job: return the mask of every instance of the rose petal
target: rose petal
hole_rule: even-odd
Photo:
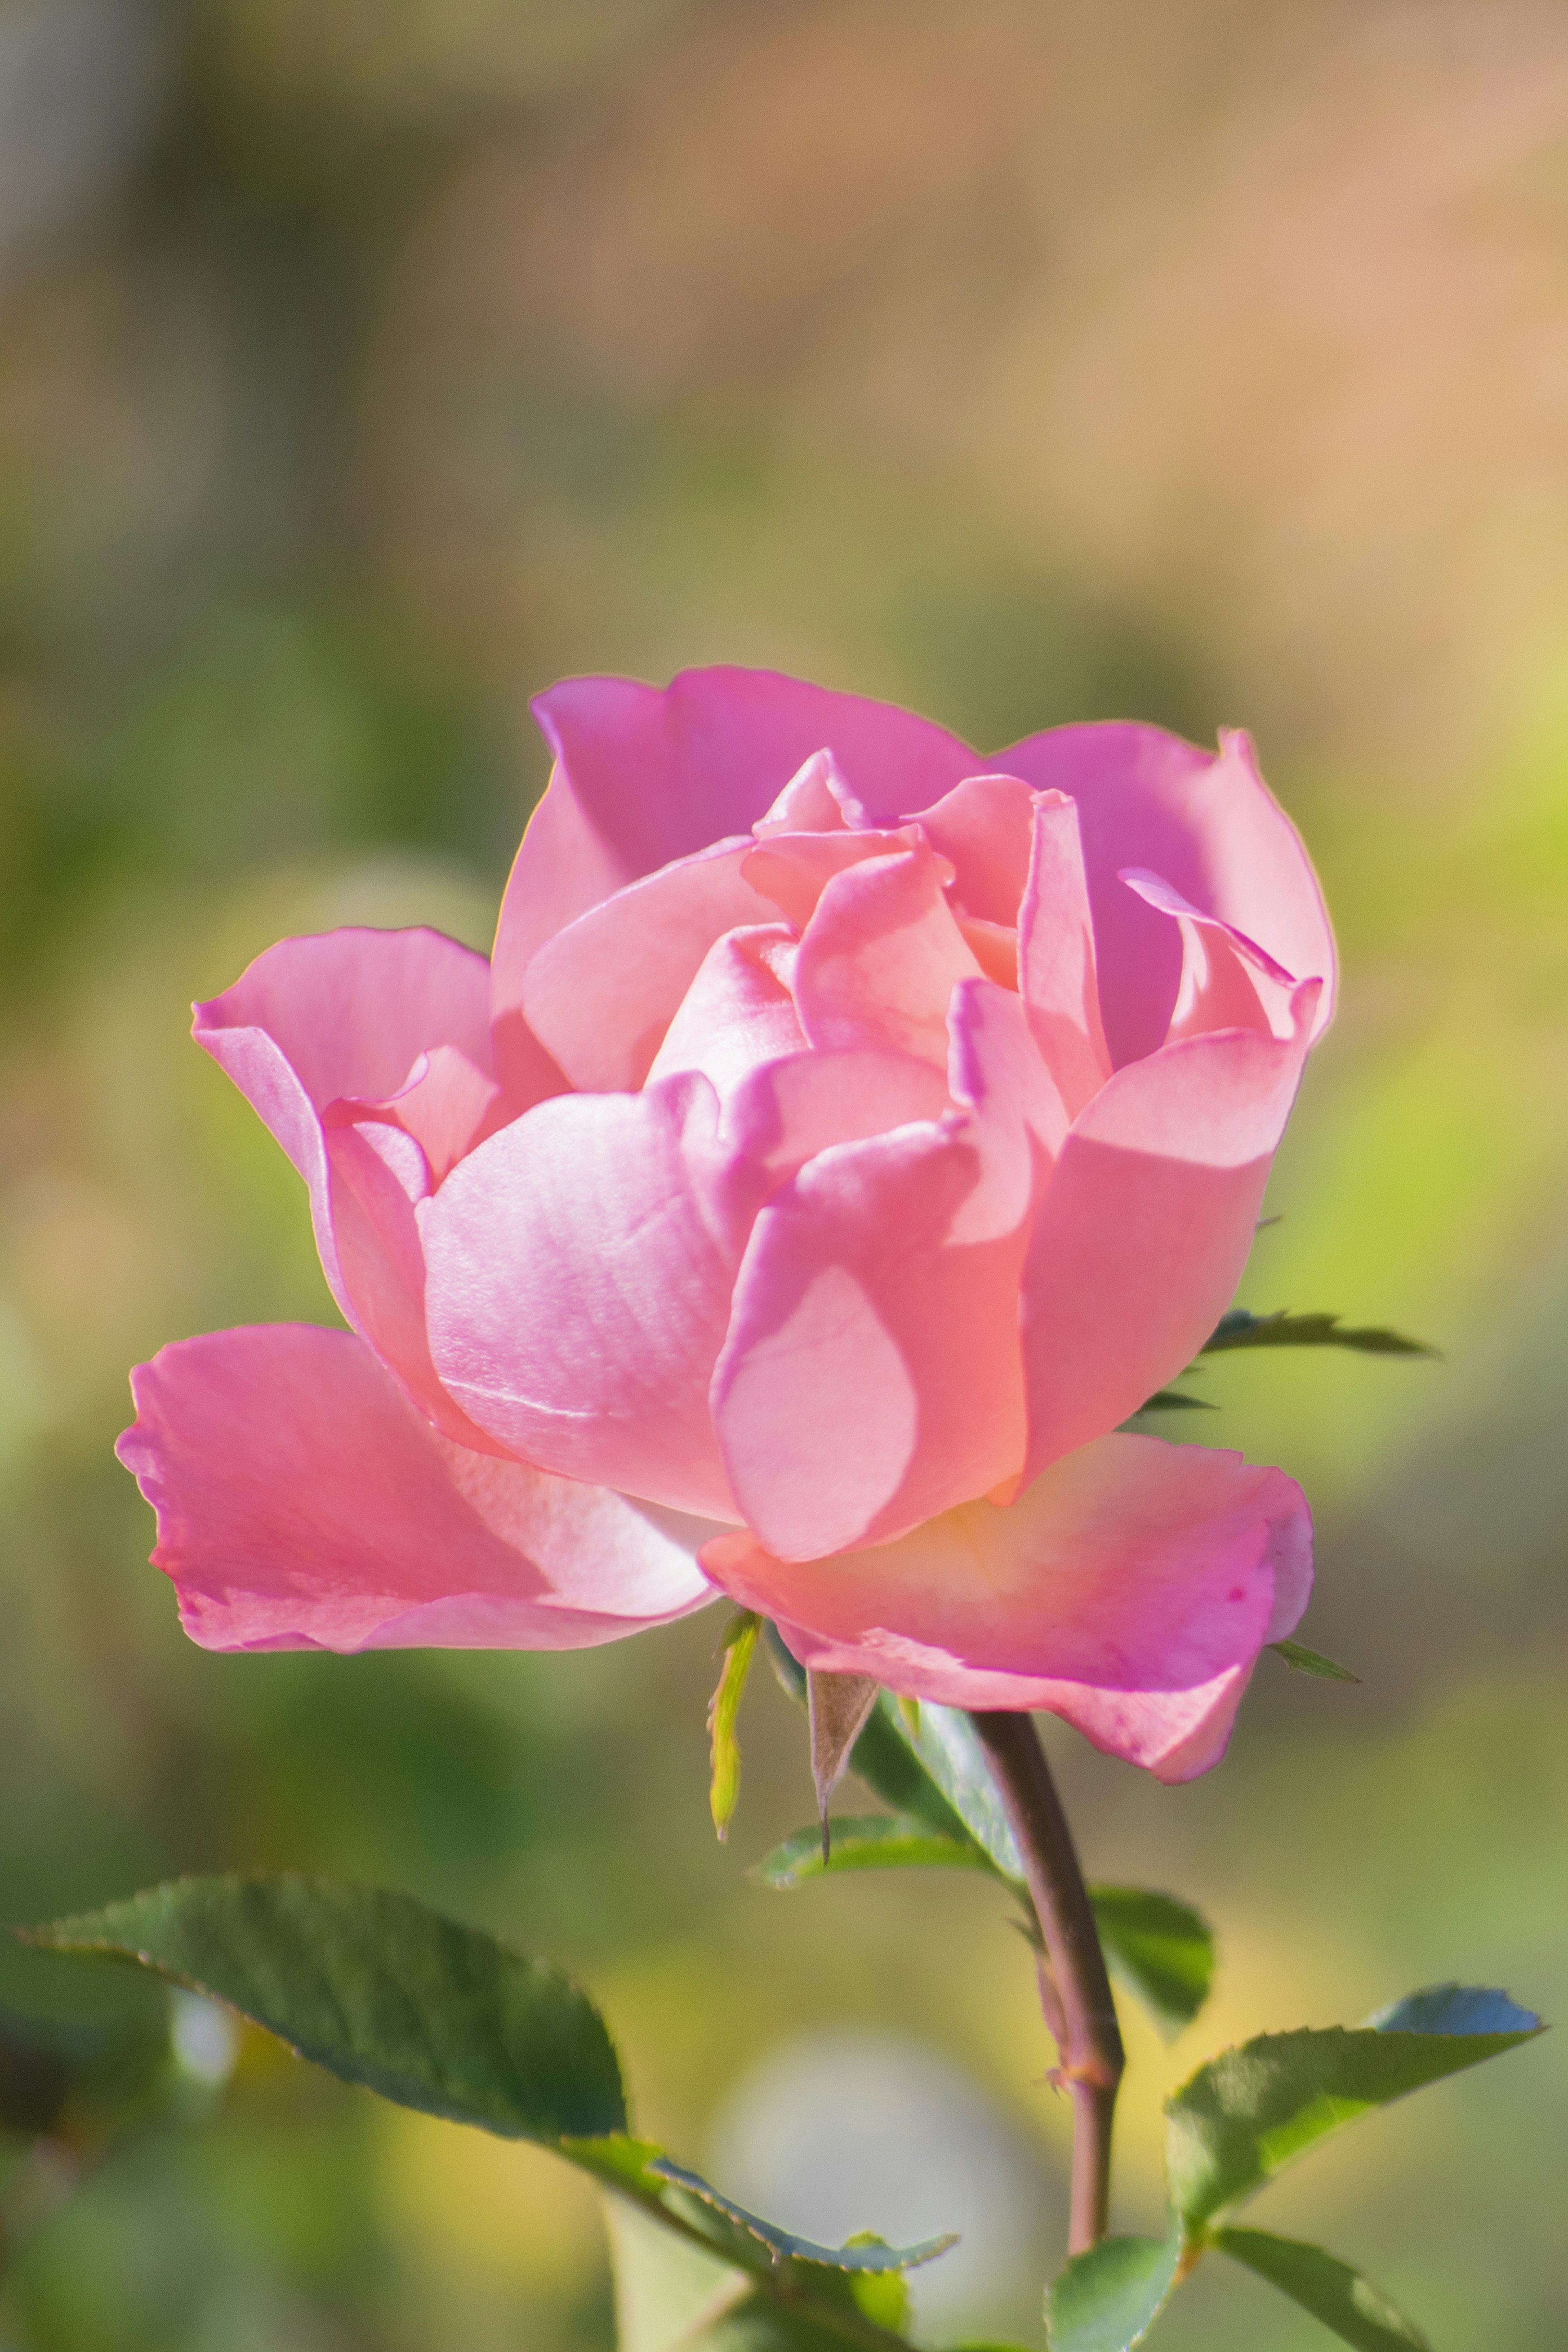
[[[748,1529],[717,1537],[703,1549],[703,1565],[737,1600],[774,1618],[794,1654],[812,1671],[868,1675],[909,1696],[960,1707],[1041,1708],[1064,1717],[1099,1747],[1174,1781],[1192,1777],[1219,1758],[1259,1648],[1296,1623],[1311,1587],[1311,1520],[1300,1488],[1279,1470],[1249,1467],[1235,1454],[1112,1434],[1053,1464],[1010,1508],[979,1501],[946,1513],[894,1542],[793,1565],[768,1554]]]
[[[1112,1074],[1102,1021],[1094,933],[1086,881],[1077,808],[1064,794],[1040,794],[1033,808],[1030,866],[1019,917],[1019,981],[1033,1034],[1071,1113],[1077,1114]]]
[[[806,1045],[786,977],[794,956],[794,934],[782,923],[728,931],[709,951],[667,1032],[647,1076],[650,1084],[680,1071],[701,1070],[723,1099],[758,1066],[804,1053]]]
[[[758,840],[779,832],[838,832],[868,824],[863,807],[852,792],[830,750],[823,749],[806,760],[766,814],[757,820],[752,829]]]
[[[1233,925],[1291,971],[1324,982],[1314,1020],[1314,1038],[1332,1018],[1335,969],[1333,935],[1315,876],[1299,835],[1261,780],[1249,738],[1223,731],[1218,757],[1154,727],[1117,722],[1056,728],[998,754],[996,763],[1041,789],[1060,789],[1077,802],[1094,925],[1102,1013],[1111,1056],[1116,1067],[1155,1050],[1167,1034],[1182,973],[1180,936],[1117,880],[1121,869],[1134,866],[1156,872],[1194,906]]]
[[[840,1054],[802,1053],[757,1066],[737,1086],[724,1106],[722,1133],[737,1161],[751,1171],[758,1202],[785,1183],[809,1160],[832,1145],[873,1138],[915,1121],[935,1122],[954,1108],[944,1076],[928,1063],[910,1055],[867,1050]]]
[[[287,940],[257,958],[229,991],[195,1009],[194,1036],[246,1095],[308,1184],[316,1240],[328,1283],[343,1315],[381,1354],[423,1412],[453,1438],[488,1450],[492,1445],[442,1391],[432,1366],[423,1328],[422,1254],[412,1206],[429,1188],[423,1147],[410,1138],[399,1145],[378,1110],[374,1129],[323,1123],[322,1113],[353,1097],[371,1104],[396,1097],[421,1055],[451,1045],[483,1079],[490,1069],[486,960],[434,932],[348,929],[319,937]]]
[[[929,847],[922,845],[852,867],[829,882],[801,940],[795,967],[795,995],[802,1028],[813,1046],[827,1052],[869,1047],[915,1054],[945,1068],[947,1050],[947,1014],[954,987],[962,977],[979,977],[980,969],[943,897],[943,866]]]
[[[959,907],[970,917],[1008,927],[1017,926],[1031,856],[1033,793],[1019,778],[1005,775],[967,777],[932,807],[920,811],[916,820],[932,846],[950,861],[955,870],[955,894]]]
[[[1183,944],[1182,977],[1166,1041],[1227,1027],[1252,1028],[1269,1035],[1289,1036],[1291,1030],[1291,1000],[1296,979],[1235,927],[1190,905],[1160,877],[1140,868],[1126,868],[1118,877],[1147,903],[1180,924]]]
[[[154,1563],[174,1580],[186,1632],[211,1650],[319,1648],[348,1652],[394,1646],[578,1647],[607,1641],[687,1613],[713,1596],[693,1554],[713,1525],[641,1508],[616,1496],[452,1444],[416,1414],[364,1344],[350,1335],[300,1325],[226,1330],[167,1348],[131,1377],[139,1419],[116,1449],[159,1516]]]
[[[1118,1071],[1079,1117],[1065,1140],[1038,1213],[1023,1278],[1023,1345],[1030,1424],[1027,1477],[1048,1462],[1116,1426],[1192,1358],[1228,1305],[1249,1253],[1270,1161],[1293,1099],[1312,1031],[1319,982],[1302,982],[1293,997],[1294,1034],[1288,1040],[1237,1029],[1182,1040]]]
[[[350,1127],[367,1120],[392,1127],[419,1143],[428,1172],[428,1182],[413,1195],[417,1198],[438,1185],[447,1172],[476,1143],[505,1121],[508,1114],[502,1089],[455,1046],[441,1045],[419,1055],[402,1088],[382,1103],[342,1097],[326,1107],[322,1120],[329,1129]]]
[[[523,987],[523,1011],[529,1027],[575,1087],[594,1093],[641,1087],[668,1028],[711,947],[727,930],[768,923],[777,908],[744,877],[743,866],[755,845],[746,836],[713,846],[635,882],[561,929],[539,950],[528,967]]]
[[[422,1212],[431,1348],[441,1379],[465,1410],[513,1454],[546,1468],[684,1509],[735,1517],[707,1410],[708,1381],[728,1322],[730,1294],[753,1212],[716,1138],[717,1101],[706,1077],[694,1072],[661,1080],[639,1095],[565,1096],[540,1106],[478,1147]]]
[[[983,1152],[967,1133],[924,1122],[820,1152],[760,1211],[736,1286],[733,1320],[713,1381],[713,1412],[732,1489],[747,1521],[781,1558],[805,1559],[892,1537],[960,1497],[987,1491],[1020,1465],[1024,1428],[1016,1311],[1022,1233],[966,1244],[954,1240],[955,1225],[984,1171]]]
[[[920,845],[922,836],[915,826],[893,832],[869,828],[821,833],[773,834],[763,838],[745,859],[743,872],[747,882],[769,899],[797,930],[802,930],[814,914],[827,883],[852,866]]]

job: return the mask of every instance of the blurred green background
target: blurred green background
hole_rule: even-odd
[[[744,1866],[811,1811],[800,1722],[762,1675],[747,1699],[743,1807],[727,1850],[707,1826],[704,1727],[719,1617],[581,1656],[206,1657],[183,1641],[133,1486],[110,1458],[130,1365],[166,1340],[234,1321],[334,1319],[293,1172],[187,1034],[188,1012],[282,931],[429,920],[482,946],[542,763],[525,698],[562,672],[754,660],[914,704],[988,748],[1058,719],[1134,714],[1194,733],[1246,723],[1322,871],[1345,954],[1343,1013],[1310,1073],[1242,1297],[1411,1328],[1444,1349],[1441,1364],[1253,1355],[1210,1366],[1201,1431],[1304,1478],[1321,1527],[1310,1640],[1364,1675],[1355,1690],[1260,1669],[1228,1761],[1173,1791],[1051,1736],[1092,1874],[1170,1886],[1209,1908],[1222,1937],[1218,2000],[1173,2053],[1133,2020],[1119,2221],[1155,2222],[1158,2098],[1209,2049],[1259,2028],[1354,2020],[1411,1986],[1457,1975],[1568,2016],[1568,19],[1556,5],[1318,0],[0,0],[0,1916],[37,1919],[188,1869],[299,1866],[397,1884],[572,1966],[622,2035],[643,2125],[696,2163],[778,2145],[788,2084],[871,2070],[885,2111],[970,2116],[952,2194],[981,2179],[1005,2244],[925,2322],[1039,2335],[1038,2289],[1061,2231],[1064,2133],[1024,1951],[985,1885],[848,1879],[782,1898],[747,1885]],[[85,2179],[13,2173],[20,2231],[0,2294],[5,2352],[609,2352],[612,2290],[594,2200],[546,2158],[373,2105],[251,2038],[202,2119],[142,2131]],[[1358,2261],[1453,2352],[1548,2352],[1568,2315],[1561,2188],[1568,2057],[1558,2039],[1374,2122],[1270,2195],[1260,2219]],[[1164,2328],[1172,2352],[1294,2352],[1327,2339],[1241,2273],[1197,2279]],[[6,1955],[0,1999],[93,2007],[106,1985]]]

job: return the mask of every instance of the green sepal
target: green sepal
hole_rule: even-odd
[[[1165,2040],[1174,2040],[1200,2012],[1212,1989],[1215,1963],[1213,1929],[1196,1909],[1166,1894],[1136,1888],[1093,1885],[1088,1890],[1107,1964],[1113,1978],[1145,2006]]]
[[[1051,2352],[1127,2352],[1144,2339],[1165,2306],[1176,2283],[1182,2258],[1182,2236],[1174,2223],[1166,2240],[1108,2236],[1088,2252],[1071,2260],[1050,2286],[1046,2300],[1046,2323]]]
[[[742,1610],[732,1618],[724,1633],[722,1643],[723,1664],[707,1717],[711,1748],[710,1811],[719,1842],[725,1842],[740,1793],[741,1759],[737,1727],[738,1709],[758,1644],[762,1621],[757,1613]]]
[[[1283,1310],[1260,1317],[1241,1308],[1226,1313],[1199,1352],[1207,1354],[1248,1348],[1333,1347],[1371,1354],[1433,1358],[1439,1352],[1428,1345],[1385,1328],[1343,1326],[1338,1315],[1326,1313],[1295,1314]]]
[[[852,1871],[916,1866],[962,1867],[995,1874],[995,1865],[972,1839],[943,1836],[917,1819],[883,1815],[834,1818],[830,1857],[824,1863],[820,1828],[814,1826],[794,1832],[749,1870],[748,1876],[758,1883],[779,1891],[789,1890],[810,1879]]]
[[[1280,1656],[1291,1670],[1316,1677],[1359,1685],[1362,1678],[1349,1669],[1326,1656],[1291,1640],[1280,1640],[1265,1645]]]
[[[1411,1996],[1360,2029],[1306,2030],[1259,2037],[1206,2064],[1166,2103],[1167,2184],[1172,2201],[1189,2227],[1197,2227],[1260,2188],[1292,2160],[1339,2127],[1373,2109],[1530,2040],[1543,2030],[1539,2020],[1500,1993],[1442,1985]]]
[[[1427,2337],[1358,2273],[1316,2246],[1255,2231],[1229,2228],[1215,2231],[1208,2242],[1283,2292],[1358,2352],[1431,2352]]]

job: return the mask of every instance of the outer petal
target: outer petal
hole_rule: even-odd
[[[639,880],[559,930],[531,961],[523,985],[523,1010],[529,1026],[574,1087],[594,1093],[633,1089],[643,1085],[667,1028],[713,944],[730,929],[775,920],[778,909],[746,880],[742,868],[755,844],[746,836],[723,842]]]
[[[449,1443],[416,1414],[363,1343],[350,1335],[301,1325],[225,1331],[167,1348],[131,1377],[139,1419],[116,1449],[159,1516],[154,1562],[175,1580],[185,1630],[211,1650],[319,1648],[348,1652],[400,1646],[562,1648],[595,1644],[689,1612],[713,1596],[693,1554],[712,1523],[688,1521]]]
[[[703,1549],[704,1567],[738,1600],[774,1617],[795,1655],[816,1671],[865,1674],[910,1696],[966,1707],[1041,1708],[1061,1716],[1103,1749],[1146,1767],[1166,1781],[1189,1779],[1219,1758],[1259,1648],[1297,1622],[1311,1586],[1311,1521],[1301,1489],[1279,1470],[1249,1468],[1238,1454],[1112,1434],[1056,1463],[1009,1508],[979,1502],[946,1513],[893,1543],[793,1566],[769,1556],[747,1531],[716,1537]]]
[[[753,1203],[736,1197],[730,1161],[716,1139],[717,1100],[706,1078],[693,1072],[664,1079],[637,1095],[566,1096],[540,1106],[484,1144],[457,1168],[423,1213],[431,1348],[441,1379],[472,1418],[514,1454],[565,1475],[610,1486],[676,1508],[734,1517],[707,1410],[707,1385],[721,1344]]]
[[[422,1054],[450,1045],[485,1085],[491,1068],[486,960],[435,932],[348,929],[319,937],[286,940],[259,957],[225,995],[195,1008],[194,1034],[251,1102],[308,1184],[316,1241],[329,1285],[345,1317],[381,1354],[424,1412],[460,1443],[491,1445],[443,1392],[432,1367],[423,1328],[422,1255],[412,1205],[429,1187],[429,1170],[418,1140],[397,1133],[382,1107],[400,1096]],[[365,1105],[370,1124],[342,1125],[355,1099]]]
[[[534,953],[556,929],[628,883],[764,819],[808,759],[826,748],[834,755],[836,789],[872,824],[897,823],[901,811],[936,801],[976,767],[976,754],[941,728],[900,709],[764,671],[717,667],[681,673],[664,690],[616,677],[589,677],[564,681],[539,697],[532,707],[557,761],[551,783],[529,826],[507,887],[496,941],[497,1014],[521,1003],[521,977]]]
[[[739,1510],[772,1551],[801,1559],[899,1533],[960,1495],[984,1492],[1019,1465],[1023,1431],[1015,1345],[1008,1361],[1016,1307],[1018,1252],[1007,1242],[950,1246],[951,1226],[979,1176],[979,1154],[964,1138],[925,1124],[821,1152],[760,1213],[736,1291],[734,1319],[713,1382],[714,1416]]]
[[[1312,1034],[1320,1034],[1332,1015],[1335,970],[1333,936],[1316,877],[1299,835],[1260,778],[1249,738],[1226,731],[1217,757],[1153,726],[1113,722],[1058,728],[1035,736],[998,756],[997,763],[1037,786],[1064,791],[1078,803],[1097,947],[1101,1003],[1111,1056],[1117,1066],[1155,1050],[1166,1034],[1181,976],[1180,934],[1116,880],[1121,868],[1152,868],[1197,908],[1233,925],[1293,973],[1323,981]]]
[[[1272,1156],[1295,1095],[1312,1028],[1319,983],[1308,981],[1293,996],[1294,1034],[1289,1040],[1239,1028],[1182,1040],[1120,1070],[1091,1102],[1069,1132],[1038,1214],[1023,1278],[1023,1347],[1030,1430],[1026,1475],[1120,1423],[1193,1356],[1229,1302],[1247,1257]]]

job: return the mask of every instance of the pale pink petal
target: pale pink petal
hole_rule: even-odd
[[[967,1708],[1044,1709],[1064,1717],[1098,1746],[1172,1781],[1190,1778],[1218,1759],[1260,1646],[1291,1630],[1304,1605],[1311,1580],[1311,1520],[1300,1488],[1279,1470],[1249,1467],[1236,1454],[1112,1434],[1055,1463],[1009,1508],[980,1501],[946,1512],[894,1542],[793,1565],[769,1554],[749,1529],[716,1537],[703,1549],[703,1565],[738,1601],[776,1619],[793,1654],[813,1670],[868,1675],[912,1697]]]
[[[543,1467],[681,1508],[735,1517],[706,1407],[708,1384],[728,1320],[730,1295],[755,1202],[737,1198],[730,1159],[716,1141],[717,1100],[706,1078],[695,1073],[664,1079],[639,1095],[565,1096],[540,1106],[476,1150],[422,1212],[431,1349],[444,1384],[473,1419],[513,1453]]]
[[[1146,903],[1175,919],[1181,928],[1183,945],[1182,976],[1166,1042],[1226,1027],[1252,1028],[1269,1035],[1288,1036],[1291,1031],[1291,1002],[1297,981],[1244,933],[1189,904],[1160,877],[1139,868],[1126,868],[1119,877]]]
[[[1071,1122],[1060,1087],[1034,1043],[1019,995],[986,979],[967,979],[955,988],[949,1019],[949,1092],[972,1115],[966,1129],[981,1151],[981,1177],[954,1222],[953,1239],[967,1242],[1018,1234],[1020,1249]]]
[[[804,1034],[818,1050],[841,1051],[869,1047],[915,1054],[944,1068],[947,1051],[947,1012],[956,982],[981,972],[944,898],[944,865],[921,843],[905,851],[852,866],[829,883],[802,936],[795,969],[795,997]]]
[[[663,1038],[710,948],[727,930],[768,923],[778,910],[744,878],[743,865],[754,846],[749,835],[719,843],[637,881],[559,929],[529,963],[523,989],[523,1010],[529,1026],[576,1088],[595,1092],[633,1089],[643,1085]]]
[[[996,763],[1040,788],[1063,791],[1078,803],[1097,949],[1100,1000],[1111,1057],[1117,1066],[1155,1050],[1167,1034],[1181,977],[1181,936],[1116,879],[1122,869],[1135,866],[1159,874],[1190,904],[1233,925],[1292,973],[1323,981],[1313,1032],[1319,1035],[1332,1015],[1335,969],[1333,935],[1312,867],[1296,830],[1265,787],[1248,737],[1225,731],[1216,756],[1154,727],[1116,722],[1056,728],[1000,753]]]
[[[851,791],[831,751],[822,749],[805,761],[770,808],[754,824],[753,832],[759,840],[778,832],[837,832],[868,824],[863,807]]]
[[[1272,1156],[1294,1097],[1312,1030],[1319,983],[1308,981],[1295,992],[1291,1039],[1234,1029],[1182,1040],[1119,1070],[1082,1112],[1067,1136],[1037,1216],[1023,1279],[1023,1339],[1030,1421],[1028,1475],[1124,1421],[1192,1358],[1229,1303],[1248,1255]]]
[[[1019,982],[1032,1032],[1072,1114],[1077,1114],[1112,1074],[1102,1022],[1095,947],[1077,811],[1072,801],[1057,793],[1040,794],[1033,807],[1030,865],[1019,917]]]
[[[769,1196],[811,1159],[832,1145],[865,1139],[916,1121],[933,1122],[952,1111],[953,1105],[941,1072],[914,1056],[868,1050],[838,1054],[802,1053],[755,1067],[731,1093],[724,1107],[721,1132],[737,1164],[752,1171],[758,1199]]]
[[[950,861],[955,870],[955,897],[964,914],[1002,926],[1016,927],[1031,861],[1033,793],[1028,784],[1013,775],[968,776],[932,807],[918,812],[918,824],[932,845]]]
[[[922,836],[915,827],[893,832],[869,828],[813,833],[775,834],[765,836],[745,859],[743,870],[747,881],[770,901],[798,930],[803,929],[815,911],[826,885],[842,871],[870,860],[919,846]]]
[[[783,924],[730,930],[711,948],[674,1019],[648,1074],[649,1085],[679,1071],[702,1070],[722,1099],[756,1067],[807,1050],[787,978],[794,951],[793,933]]]
[[[418,1057],[402,1089],[382,1103],[344,1097],[328,1105],[322,1118],[328,1129],[353,1126],[361,1121],[382,1122],[417,1141],[428,1170],[428,1182],[415,1197],[438,1185],[447,1172],[476,1143],[506,1121],[508,1112],[501,1088],[454,1045],[439,1045]]]
[[[186,1632],[211,1650],[319,1648],[348,1652],[400,1646],[562,1648],[599,1643],[685,1614],[713,1597],[693,1555],[713,1522],[685,1520],[448,1442],[420,1418],[360,1339],[303,1325],[228,1330],[169,1347],[131,1376],[139,1419],[116,1449],[158,1514],[156,1564],[174,1580]]]
[[[745,1519],[780,1557],[807,1558],[894,1536],[962,1496],[987,1491],[1021,1463],[1024,1428],[1016,1311],[1022,1234],[966,1244],[953,1240],[955,1223],[983,1173],[982,1151],[965,1133],[924,1122],[821,1151],[760,1211],[736,1287],[733,1322],[713,1381],[714,1414],[733,1492]]]

